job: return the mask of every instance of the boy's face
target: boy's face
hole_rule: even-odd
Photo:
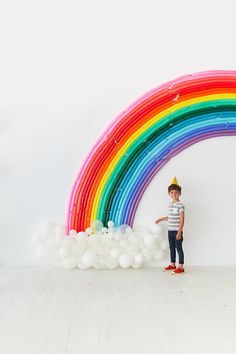
[[[172,190],[168,193],[169,195],[173,201],[179,200],[179,198],[181,194],[179,191],[175,190]]]

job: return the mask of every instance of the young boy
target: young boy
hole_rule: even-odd
[[[168,221],[168,235],[170,251],[171,264],[162,270],[168,271],[172,270],[172,274],[180,274],[184,272],[184,255],[182,247],[183,237],[184,215],[185,206],[180,202],[179,198],[181,195],[181,188],[178,183],[176,177],[174,177],[171,184],[168,188],[168,193],[172,200],[169,204],[169,210],[168,217],[163,217],[155,221],[156,224],[162,221]],[[177,269],[175,264],[176,260],[176,248],[178,253],[179,259],[179,266]]]

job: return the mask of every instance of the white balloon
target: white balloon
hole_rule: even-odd
[[[149,229],[146,227],[142,225],[137,225],[133,227],[134,232],[135,232],[139,234],[145,234],[149,232]]]
[[[110,248],[108,247],[107,247],[106,243],[102,242],[104,241],[100,239],[98,239],[96,243],[96,249],[95,247],[96,253],[96,254],[100,256],[100,255],[102,256],[107,253],[108,253]]]
[[[111,221],[108,221],[108,227],[110,228],[114,228],[115,225],[113,221],[109,220]]]
[[[132,266],[132,268],[137,269],[141,268],[142,266],[142,264],[140,264],[134,263]]]
[[[69,236],[65,236],[63,241],[62,242],[62,247],[66,248],[70,248],[75,244],[75,240],[73,239]]]
[[[138,253],[139,249],[139,241],[137,236],[131,236],[130,238],[129,236],[128,242],[127,249],[130,253],[134,254]]]
[[[105,227],[104,226],[101,230],[103,234],[106,234],[108,231],[109,230]]]
[[[84,270],[86,270],[90,268],[89,266],[85,266],[83,263],[79,263],[81,264],[78,264],[79,269]]]
[[[74,258],[73,257],[69,258],[63,259],[62,264],[64,268],[69,269],[74,269],[77,265],[77,260]]]
[[[65,237],[65,235],[54,234],[54,239],[57,241],[58,245],[61,245]]]
[[[86,231],[87,235],[91,235],[93,233],[93,229],[91,227],[87,227],[89,228],[86,228],[85,233]]]
[[[70,230],[69,232],[69,236],[73,237],[77,236],[77,231],[75,230]]]
[[[117,230],[119,230],[117,231],[123,234],[127,233],[131,233],[132,232],[132,228],[128,225],[127,224],[123,224],[119,226]]]
[[[108,236],[113,239],[114,239],[115,233],[114,229],[110,228],[108,230]]]
[[[83,265],[87,266],[88,267],[92,267],[96,264],[97,258],[96,254],[95,253],[95,252],[90,249],[88,249],[85,253],[82,258]]]
[[[80,237],[86,237],[89,235],[85,232],[82,232],[82,231],[78,233],[77,235],[78,239]]]
[[[154,238],[156,239],[157,243],[163,239],[163,234],[161,234],[153,233]]]
[[[80,242],[84,242],[88,243],[88,241],[91,236],[87,236],[89,235],[86,233],[82,233],[82,232],[78,234],[76,238],[76,241]]]
[[[64,226],[61,226],[59,225],[55,227],[53,232],[55,232],[53,233],[57,236],[65,236],[66,234],[66,230]]]
[[[143,249],[141,252],[142,256],[143,254],[144,260],[145,262],[149,262],[152,258],[152,254],[151,254],[150,250],[146,249]]]
[[[52,262],[56,262],[60,260],[59,251],[58,249],[52,249],[51,252],[50,258]]]
[[[118,240],[120,240],[122,236],[121,233],[116,231],[114,235],[114,240],[120,241]]]
[[[91,223],[91,227],[95,233],[96,232],[101,231],[103,227],[103,223],[99,220],[95,220]]]
[[[154,258],[157,260],[159,260],[163,258],[164,254],[164,250],[160,249],[156,251],[154,255]]]
[[[49,234],[53,233],[54,230],[56,226],[56,224],[51,222],[46,223],[42,224],[41,229],[42,233],[45,233],[43,234],[47,233]]]
[[[88,247],[93,247],[94,244],[95,246],[97,239],[97,238],[95,234],[92,234],[88,239]]]
[[[135,244],[135,245],[139,243],[139,237],[138,236],[134,234],[135,235],[130,236],[129,239],[129,243],[131,244]]]
[[[144,236],[144,243],[146,247],[150,248],[154,248],[156,244],[157,240],[156,239],[153,235],[149,234],[148,234]]]
[[[61,249],[60,247],[59,254],[60,258],[62,259],[69,258],[71,255],[71,251],[70,249],[66,247],[62,247]]]
[[[119,260],[114,258],[110,256],[109,256],[105,258],[103,262],[106,268],[110,269],[114,269],[118,267],[119,263]]]
[[[133,261],[133,257],[130,255],[126,254],[122,254],[119,258],[119,263],[121,267],[125,269],[130,267],[131,265],[132,267]]]
[[[120,245],[122,248],[126,248],[128,245],[128,240],[124,239],[121,239],[120,241]]]
[[[163,233],[163,229],[161,225],[157,224],[156,223],[153,227],[152,225],[151,231],[155,234],[162,234]]]
[[[71,248],[71,252],[72,256],[76,257],[80,257],[85,253],[86,249],[86,247],[81,247],[78,243],[76,244]]]
[[[163,250],[167,250],[168,246],[168,242],[166,240],[162,240],[160,243],[160,248]]]
[[[59,241],[55,238],[51,237],[46,241],[46,244],[47,248],[57,248],[59,246],[60,242],[57,242]]]
[[[104,266],[102,262],[98,259],[97,260],[94,266],[95,269],[104,269]]]
[[[136,264],[141,265],[144,263],[144,257],[141,253],[137,253],[134,258],[134,260]]]
[[[117,247],[118,248],[112,248],[110,253],[113,258],[119,258],[120,254],[121,256],[122,250],[121,249]]]

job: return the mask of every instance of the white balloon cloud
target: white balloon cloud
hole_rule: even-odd
[[[168,243],[164,236],[162,226],[156,225],[150,229],[143,226],[137,226],[132,228],[128,225],[121,225],[115,228],[114,221],[110,220],[105,228],[100,220],[96,220],[84,231],[70,230],[69,235],[66,235],[66,231],[64,226],[52,223],[47,224],[43,224],[39,233],[33,235],[33,241],[35,245],[38,258],[45,263],[50,263],[60,264],[66,269],[73,269],[77,267],[83,270],[91,268],[100,269],[115,269],[118,267],[125,269],[129,268],[138,269],[144,266],[148,266],[150,262],[162,259],[165,255],[168,248]]]

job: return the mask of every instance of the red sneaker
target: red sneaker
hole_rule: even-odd
[[[177,268],[171,273],[175,275],[178,274],[184,273],[184,269],[182,268]]]
[[[170,265],[166,267],[162,270],[166,271],[175,270],[176,268],[176,266],[175,266]]]

